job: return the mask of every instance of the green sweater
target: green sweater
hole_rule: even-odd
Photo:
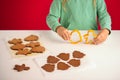
[[[68,1],[63,8],[62,4],[62,0],[53,0],[52,4],[51,5],[49,13],[46,20],[47,20],[47,23],[50,28],[55,31],[57,27],[61,25],[69,30],[77,29],[82,30],[87,30],[91,29],[96,30],[98,29],[97,21],[97,17],[100,23],[101,27],[101,29],[107,28],[107,29],[111,30],[111,19],[107,11],[105,2],[103,1],[105,0],[96,0],[96,6],[94,5],[93,0],[68,0]]]

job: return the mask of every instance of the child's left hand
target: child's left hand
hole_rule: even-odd
[[[94,43],[95,44],[99,44],[105,41],[107,38],[109,34],[109,31],[107,29],[103,29],[97,36],[94,40],[93,44]]]

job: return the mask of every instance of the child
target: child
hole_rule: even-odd
[[[100,23],[101,27],[101,31],[100,32],[94,40],[93,44],[98,44],[104,42],[107,38],[110,33],[111,27],[111,19],[106,9],[106,6],[104,0],[53,0],[52,4],[50,8],[50,11],[47,17],[47,23],[50,28],[54,31],[55,31],[65,40],[70,40],[70,34],[68,30],[72,30],[76,29],[83,30],[91,30],[89,29],[97,30],[98,28],[97,22],[97,18]]]

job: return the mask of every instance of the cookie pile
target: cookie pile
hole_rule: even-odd
[[[70,68],[71,67],[79,67],[80,65],[80,59],[84,57],[85,55],[85,54],[79,51],[75,51],[77,50],[73,51],[72,56],[72,58],[70,58],[70,54],[68,53],[60,53],[59,55],[55,56],[49,55],[47,58],[47,63],[40,67],[42,68],[42,69],[48,72],[52,72],[56,70],[54,69],[61,70],[66,70]]]
[[[14,54],[19,55],[26,55],[34,53],[42,53],[46,50],[45,49],[44,47],[40,45],[40,42],[38,42],[39,37],[35,35],[30,35],[26,37],[23,39],[23,40],[19,38],[20,39],[14,38],[13,39],[8,41],[9,44],[11,45],[10,48],[11,49],[15,51],[17,52]]]

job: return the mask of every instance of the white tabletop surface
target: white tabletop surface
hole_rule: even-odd
[[[66,41],[62,40],[56,33],[50,30],[46,31],[47,30],[32,30],[34,31],[26,30],[1,30],[0,33],[0,80],[120,80],[120,31],[118,30],[114,31],[114,29],[111,34],[105,42],[101,44],[97,45],[92,45],[80,43],[75,45],[71,44]],[[40,57],[41,56],[48,53],[45,53],[38,56],[20,59],[16,59],[12,58],[8,49],[6,45],[6,38],[15,37],[20,37],[24,35],[28,35],[31,34],[39,34],[40,38],[40,39],[45,47],[51,53],[58,54],[56,53],[64,52],[68,52],[74,50],[78,50],[83,51],[87,55],[94,65],[95,66],[82,71],[76,70],[74,70],[70,72],[64,73],[66,72],[61,73],[57,73],[50,76],[44,76],[41,71],[39,66],[35,63],[34,58]],[[30,66],[30,70],[28,71],[16,72],[18,71],[13,70],[14,65],[17,64],[21,64],[24,63],[29,66]],[[82,31],[80,32],[84,33],[87,31]]]

